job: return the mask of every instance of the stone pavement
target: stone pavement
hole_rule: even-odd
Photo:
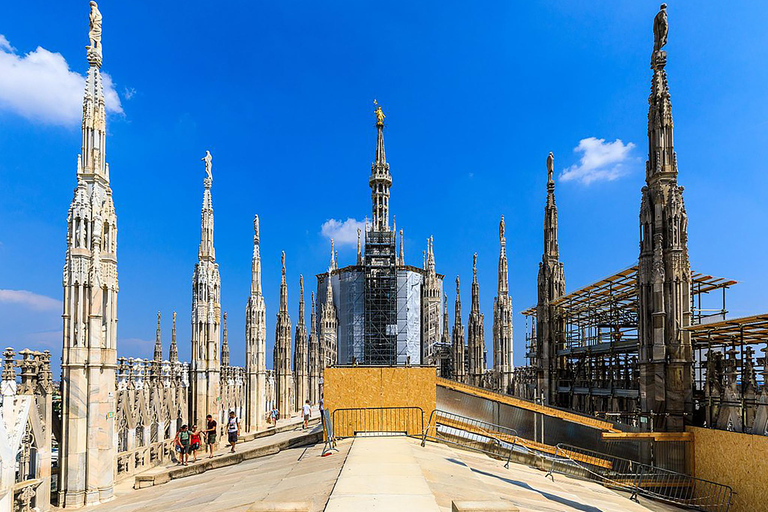
[[[421,448],[419,440],[403,437],[358,437],[338,441],[338,452],[321,458],[322,443],[306,447],[287,448],[277,453],[210,470],[150,488],[133,490],[128,479],[116,487],[114,500],[95,507],[109,512],[163,512],[179,510],[186,512],[246,512],[254,503],[269,504],[307,503],[311,512],[382,511],[407,512],[449,512],[453,501],[506,503],[524,512],[645,512],[650,511],[667,512],[681,509],[645,500],[637,503],[596,483],[556,475],[553,483],[544,472],[521,464],[512,464],[508,470],[503,467],[504,462],[476,453],[433,442]],[[297,433],[285,432],[249,443],[264,442]]]
[[[134,488],[138,489],[166,483],[172,480],[191,476],[203,473],[209,470],[240,463],[247,460],[277,453],[281,450],[295,446],[312,445],[322,441],[322,428],[319,423],[319,418],[311,419],[309,430],[302,430],[302,421],[298,416],[284,420],[279,420],[276,427],[272,427],[260,432],[246,434],[240,437],[235,453],[230,453],[230,446],[222,444],[214,453],[214,458],[208,458],[204,450],[198,450],[197,457],[197,462],[192,462],[192,458],[187,466],[181,466],[175,463],[159,466],[140,473],[134,477]]]

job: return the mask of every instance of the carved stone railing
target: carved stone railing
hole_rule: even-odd
[[[118,480],[166,462],[173,456],[173,440],[179,427],[187,421],[188,412],[189,374],[189,365],[186,363],[128,358],[118,358],[116,390],[117,395],[116,420],[118,452],[115,462]]]
[[[4,463],[0,475],[0,500],[12,506],[14,511],[28,512],[34,510],[42,512],[50,509],[51,487],[53,420],[53,386],[49,351],[37,352],[26,349],[19,352],[17,358],[13,349],[7,348],[3,353],[3,364],[0,387],[2,391],[0,406],[2,417],[0,428],[0,455],[4,461],[17,461],[13,464]]]

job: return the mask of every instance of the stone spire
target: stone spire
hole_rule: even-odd
[[[551,370],[555,360],[556,341],[554,337],[555,328],[554,324],[555,314],[551,302],[565,294],[565,279],[563,263],[559,261],[557,206],[555,201],[554,164],[554,155],[550,152],[546,160],[547,172],[547,197],[545,206],[544,225],[544,246],[542,260],[539,264],[538,277],[536,327],[536,344],[535,351],[537,355],[535,364],[537,373],[537,398],[542,398],[546,403],[555,404],[556,384],[553,380],[555,376]]]
[[[296,410],[300,410],[304,403],[309,398],[308,387],[308,379],[307,370],[308,366],[307,349],[307,331],[305,321],[304,284],[303,275],[300,275],[300,288],[299,317],[297,323],[295,332],[294,365],[295,391],[295,406]]]
[[[479,297],[479,287],[477,279],[477,254],[475,253],[473,257],[473,267],[472,300],[469,321],[468,352],[470,384],[477,386],[482,386],[486,367],[486,351],[484,333],[484,315],[480,312]]]
[[[218,264],[215,259],[214,238],[214,222],[211,189],[212,181],[212,156],[208,150],[202,159],[205,173],[203,202],[201,212],[201,236],[197,262],[194,269],[191,326],[192,333],[191,378],[190,422],[201,424],[208,413],[215,414],[223,405],[220,396],[220,364],[221,282]]]
[[[319,340],[317,330],[317,320],[314,291],[311,295],[311,317],[310,324],[308,365],[309,383],[309,395],[310,403],[314,404],[319,403],[320,391],[320,353]]]
[[[666,74],[667,53],[663,48],[667,42],[668,28],[666,4],[663,4],[653,23],[654,45],[651,61],[653,73],[648,116],[648,135],[649,149],[646,167],[646,185],[642,190],[640,217],[641,234],[638,277],[639,297],[638,333],[640,341],[639,369],[640,373],[640,407],[644,413],[657,412],[655,429],[680,430],[684,429],[684,418],[692,415],[692,373],[693,353],[688,332],[683,330],[691,324],[690,291],[691,275],[687,243],[687,229],[688,221],[683,199],[683,188],[677,183],[678,169],[674,148],[672,109]]]
[[[287,291],[285,257],[285,252],[282,252],[282,273],[280,295],[280,303],[276,326],[276,339],[274,349],[273,362],[275,374],[275,390],[277,407],[282,417],[288,417],[294,410],[292,402],[293,396],[293,378],[291,364],[291,323],[287,303]]]
[[[336,308],[333,301],[333,291],[331,281],[331,274],[329,270],[326,279],[326,297],[321,309],[320,330],[320,351],[320,370],[337,363],[337,336],[338,322]]]
[[[178,348],[176,334],[176,313],[174,310],[173,314],[172,327],[172,338],[170,347],[169,352],[169,360],[173,363],[178,362]]]
[[[426,271],[423,279],[421,303],[422,333],[422,362],[426,364],[437,364],[437,350],[436,346],[440,339],[441,318],[440,317],[442,284],[435,271],[435,262],[433,248],[433,238],[429,237],[427,241],[426,262]]]
[[[363,261],[361,247],[361,231],[359,227],[357,230],[357,259],[356,264],[357,266],[361,266],[363,265]]]
[[[230,366],[230,352],[228,344],[227,329],[227,314],[225,311],[223,314],[223,327],[222,325],[223,332],[222,339],[221,362],[222,366]]]
[[[212,180],[212,157],[209,151],[206,151],[206,156],[202,159],[205,163],[206,178],[204,180],[204,190],[203,203],[201,213],[201,239],[199,249],[199,260],[215,261],[215,252],[213,239],[214,231],[214,221],[211,192]]]
[[[335,243],[333,238],[331,238],[331,252],[330,269],[333,270],[339,269],[338,268],[337,253],[335,249]]]
[[[161,314],[158,310],[157,317],[156,340],[154,350],[153,361],[162,361],[162,354],[161,331]]]
[[[254,227],[251,287],[246,309],[246,361],[245,365],[246,377],[246,406],[245,423],[246,431],[258,430],[265,426],[266,392],[266,310],[264,297],[262,292],[259,226],[259,219],[257,214],[254,218]]]
[[[384,115],[380,105],[375,111],[377,119],[377,142],[375,160],[371,168],[371,175],[369,179],[369,183],[371,190],[373,220],[372,231],[389,231],[389,206],[390,188],[392,184],[392,180],[389,170],[389,165],[386,161],[383,132],[385,115]]]
[[[116,343],[118,283],[117,270],[117,225],[106,155],[106,111],[102,76],[100,70],[102,63],[102,16],[95,2],[91,2],[89,44],[87,48],[88,69],[83,100],[81,151],[77,159],[77,184],[67,218],[67,245],[63,275],[62,404],[59,483],[59,506],[73,508],[105,501],[112,497],[114,481],[113,463],[116,457],[116,446],[114,416],[106,413],[116,409],[115,394]]]
[[[456,280],[456,290],[455,307],[454,326],[452,334],[452,344],[454,380],[460,382],[464,382],[466,378],[465,371],[465,354],[466,350],[465,343],[465,335],[464,328],[462,324],[462,320],[459,277],[457,275]]]
[[[404,243],[403,232],[402,228],[399,232],[399,263],[400,267],[405,266],[404,249]]]
[[[500,254],[499,261],[497,295],[494,301],[493,341],[493,361],[497,390],[503,393],[511,393],[513,380],[513,313],[511,296],[509,295],[508,272],[508,265],[506,249],[505,224],[503,214],[499,224]]]

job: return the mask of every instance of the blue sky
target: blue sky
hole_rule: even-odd
[[[214,156],[215,241],[234,364],[244,360],[244,310],[249,289],[253,214],[260,214],[270,361],[279,291],[281,249],[286,251],[291,317],[297,321],[299,273],[308,280],[308,292],[328,263],[329,243],[322,224],[371,216],[367,178],[375,150],[374,97],[387,114],[386,144],[393,180],[391,210],[405,234],[407,263],[419,265],[427,236],[433,235],[438,272],[461,277],[465,320],[469,308],[472,254],[477,251],[481,301],[489,346],[499,250],[497,228],[500,215],[505,214],[510,262],[510,285],[516,312],[535,303],[537,265],[541,257],[547,152],[555,152],[561,252],[569,292],[636,262],[638,250],[638,213],[647,147],[646,125],[655,2],[386,2],[122,2],[102,1],[104,66],[112,81],[107,152],[118,218],[119,298],[118,351],[125,356],[151,356],[157,310],[163,312],[164,348],[168,349],[171,312],[177,310],[180,356],[188,359],[192,269],[197,257],[203,173],[201,158],[207,148]],[[768,2],[671,2],[668,65],[679,167],[689,219],[690,254],[694,270],[739,280],[728,301],[733,316],[768,310],[765,233],[768,147],[768,35],[763,28]],[[0,342],[3,346],[49,348],[59,358],[66,215],[74,188],[87,34],[88,1],[31,1],[6,4],[0,26]],[[515,363],[523,364],[525,321],[515,314]],[[339,245],[342,265],[354,262],[355,245]],[[448,285],[449,311],[453,325],[453,286]]]

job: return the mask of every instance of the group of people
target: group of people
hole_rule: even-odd
[[[216,445],[217,433],[217,422],[210,413],[206,418],[206,428],[199,431],[197,425],[192,425],[191,430],[187,424],[181,426],[174,439],[176,450],[179,454],[179,460],[178,464],[186,466],[189,462],[189,455],[193,456],[193,462],[197,462],[197,452],[205,443],[205,451],[211,459],[214,455],[214,449]],[[228,441],[231,447],[230,452],[234,454],[236,444],[240,435],[241,429],[240,421],[237,417],[234,411],[230,411],[226,426],[228,437]]]

